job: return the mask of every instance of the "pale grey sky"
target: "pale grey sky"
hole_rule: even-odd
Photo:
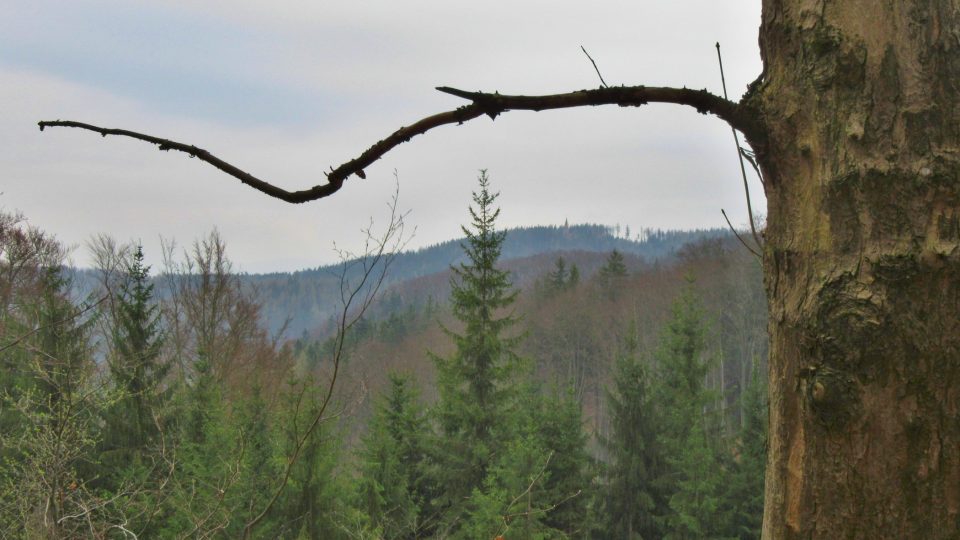
[[[437,0],[369,0],[361,2],[271,1],[0,0],[0,208],[22,210],[33,224],[78,247],[96,232],[143,242],[150,261],[157,263],[161,235],[185,244],[216,226],[228,242],[228,253],[242,271],[257,272],[311,267],[335,261],[332,244],[351,247],[370,218],[381,221],[398,171],[401,204],[418,230],[411,247],[427,245],[457,236],[479,168],[486,168],[501,196],[502,226],[592,222],[640,227],[681,228],[722,226],[721,206],[738,225],[747,221],[740,176],[729,128],[718,119],[670,104],[627,109],[612,107],[536,113],[520,111],[437,129],[397,148],[368,170],[366,181],[352,177],[335,197],[297,206],[271,200],[201,162],[142,143],[70,129],[37,130],[38,119],[69,119],[145,132],[200,146],[260,177],[293,190],[322,183],[322,171],[346,161],[402,125],[464,103],[432,89],[440,85],[507,93],[553,93],[598,86],[598,78],[579,46],[587,47],[609,84],[686,86],[721,93],[714,42],[722,43],[730,98],[737,99],[761,70],[756,38],[761,3],[754,0],[703,0],[454,2]],[[750,178],[756,208],[765,207],[758,182]],[[81,246],[74,253],[74,262],[84,265],[88,259]]]

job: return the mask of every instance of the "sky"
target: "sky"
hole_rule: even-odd
[[[324,183],[323,171],[345,162],[401,126],[466,103],[433,90],[437,86],[515,94],[558,93],[600,86],[596,72],[579,47],[586,47],[609,85],[686,86],[723,94],[714,43],[721,42],[729,96],[736,101],[761,71],[757,40],[760,0],[693,0],[454,2],[447,0],[368,0],[361,2],[202,0],[0,0],[0,210],[22,212],[32,224],[73,247],[71,262],[89,265],[86,243],[96,233],[142,243],[149,263],[159,264],[161,237],[183,246],[217,228],[237,269],[247,272],[291,271],[336,262],[334,246],[357,251],[368,224],[382,225],[398,178],[400,209],[408,212],[407,227],[416,231],[408,246],[416,249],[459,236],[479,169],[487,169],[501,206],[501,227],[595,223],[643,228],[723,227],[722,207],[738,227],[748,222],[742,180],[730,128],[720,120],[673,104],[624,109],[613,106],[542,112],[516,111],[455,126],[443,126],[394,149],[366,171],[365,181],[352,176],[335,196],[297,206],[268,198],[204,163],[141,142],[73,129],[37,130],[38,120],[73,120],[138,131],[198,146],[265,180],[291,190]],[[761,214],[765,205],[758,181],[750,179],[754,205]]]

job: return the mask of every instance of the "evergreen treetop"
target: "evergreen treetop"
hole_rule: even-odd
[[[480,171],[479,190],[473,194],[474,205],[470,207],[471,225],[463,228],[467,241],[462,245],[468,260],[453,269],[451,303],[453,315],[462,325],[462,332],[446,331],[454,340],[456,351],[448,358],[433,356],[437,369],[437,385],[440,397],[436,410],[441,432],[437,445],[438,459],[446,472],[438,483],[446,501],[457,505],[475,489],[481,487],[494,455],[503,440],[510,440],[509,416],[517,406],[519,394],[514,387],[522,362],[513,349],[519,339],[505,334],[517,322],[511,313],[503,314],[503,310],[511,306],[517,295],[511,284],[508,272],[496,267],[505,235],[494,227],[500,210],[493,206],[498,194],[490,192],[487,171]]]
[[[116,304],[108,363],[114,388],[119,392],[120,399],[110,411],[103,443],[104,451],[125,453],[143,449],[157,433],[154,415],[160,405],[162,385],[171,365],[160,357],[163,341],[159,308],[153,297],[154,286],[149,279],[149,266],[145,266],[142,246],[137,246],[127,266],[127,270],[116,298]]]

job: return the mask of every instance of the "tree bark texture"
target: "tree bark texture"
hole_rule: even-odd
[[[770,431],[763,538],[960,538],[960,244],[960,0],[764,0],[760,41],[765,73],[745,98],[744,105],[754,109],[766,127],[765,140],[752,139],[765,177],[768,212],[764,263],[770,314]]]

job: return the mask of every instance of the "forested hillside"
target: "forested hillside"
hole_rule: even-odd
[[[728,235],[711,232],[644,232],[641,239],[626,240],[599,226],[497,230],[497,197],[484,178],[475,196],[467,238],[395,258],[377,300],[363,304],[375,287],[358,288],[360,302],[312,315],[315,326],[294,341],[278,340],[265,306],[305,297],[301,310],[327,302],[319,297],[328,268],[291,275],[247,276],[234,274],[223,239],[215,233],[199,240],[158,274],[144,265],[142,249],[101,238],[92,244],[100,268],[76,274],[63,266],[66,251],[55,239],[10,213],[0,219],[0,294],[0,535],[11,538],[120,537],[251,538],[640,538],[759,537],[765,431],[766,322],[759,263]],[[367,266],[374,284],[389,254]]]
[[[572,225],[529,227],[510,230],[503,248],[502,259],[514,272],[517,285],[526,285],[539,264],[552,264],[552,260],[528,260],[539,255],[561,252],[571,252],[570,256],[578,258],[583,270],[591,273],[602,265],[602,255],[614,249],[650,262],[669,256],[686,243],[730,234],[722,229],[690,231],[669,231],[645,229],[630,236],[630,229],[597,225]],[[341,265],[332,265],[291,273],[265,274],[250,274],[242,276],[242,282],[256,287],[263,305],[263,315],[270,330],[277,331],[288,319],[286,336],[298,337],[305,331],[310,333],[335,314],[340,282]],[[386,285],[395,285],[393,294],[403,299],[403,303],[420,305],[432,296],[435,301],[444,301],[449,291],[446,279],[430,279],[464,260],[461,238],[414,251],[401,253],[396,256],[386,277]]]

